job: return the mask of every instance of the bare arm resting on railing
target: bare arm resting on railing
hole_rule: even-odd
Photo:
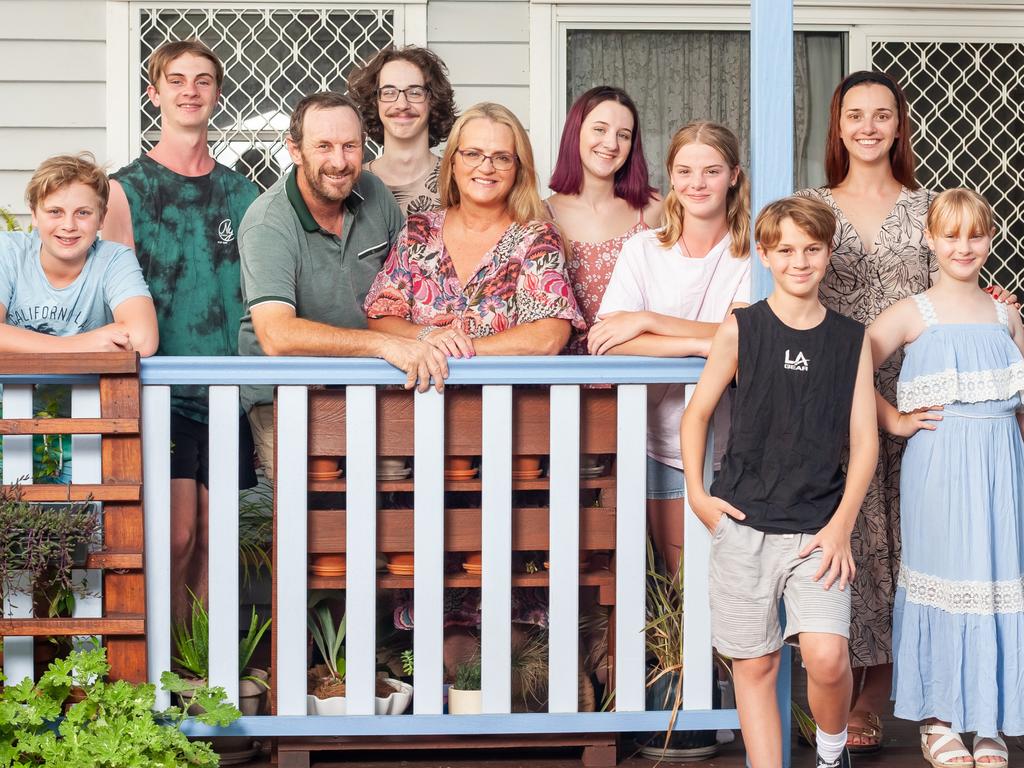
[[[427,391],[432,377],[438,391],[442,391],[444,380],[448,374],[447,360],[443,354],[429,345],[414,339],[405,339],[375,330],[341,328],[297,317],[294,307],[283,303],[267,302],[252,307],[250,311],[256,338],[264,352],[269,355],[356,357],[379,357],[407,373],[406,389],[418,387],[419,391]]]
[[[6,307],[0,306],[0,352],[22,353],[138,351],[144,358],[155,353],[158,343],[155,311],[151,298],[136,297],[122,302],[114,312],[114,322],[88,332],[70,336],[56,336],[6,324]]]
[[[470,358],[476,355],[557,355],[567,342],[570,331],[570,321],[554,318],[546,318],[515,326],[506,330],[486,336],[473,339],[456,326],[434,326],[418,325],[406,319],[394,316],[367,319],[369,328],[408,339],[420,338],[444,354],[456,358]]]

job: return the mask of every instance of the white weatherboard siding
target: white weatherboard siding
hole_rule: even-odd
[[[530,5],[528,0],[430,0],[427,9],[427,44],[440,55],[448,65],[458,107],[462,110],[480,101],[494,101],[509,107],[529,129],[529,25]]]
[[[0,113],[0,206],[22,216],[28,213],[24,197],[24,189],[35,167],[49,155],[67,152],[92,151],[102,163],[105,159],[106,6],[104,0],[0,0],[0,18],[4,19],[0,34],[0,102],[6,106]]]

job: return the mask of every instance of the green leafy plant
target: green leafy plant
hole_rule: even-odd
[[[656,568],[653,548],[650,538],[647,542],[647,571],[645,643],[648,656],[655,661],[648,673],[647,684],[649,688],[663,677],[669,676],[668,699],[661,705],[671,710],[670,721],[665,736],[666,750],[682,704],[684,599],[682,562],[677,573],[670,577],[662,573]]]
[[[97,544],[100,527],[99,517],[90,499],[83,502],[51,503],[31,503],[23,500],[20,486],[16,485],[11,489],[0,490],[0,592],[6,594],[24,588],[25,584],[16,584],[21,574],[25,574],[31,587],[41,590],[51,605],[59,598],[61,593],[73,593],[82,589],[72,581],[72,569],[77,554],[84,556],[90,547]]]
[[[36,460],[33,467],[33,478],[38,481],[51,481],[59,480],[64,467],[65,447],[65,441],[70,440],[70,436],[59,434],[51,435],[46,434],[36,436],[34,443],[34,451]],[[51,394],[43,407],[36,412],[36,419],[48,419],[57,418],[61,412],[60,396],[52,393],[53,387],[47,387]]]
[[[314,641],[333,680],[338,681],[344,680],[346,669],[345,657],[342,649],[346,633],[346,616],[343,615],[336,627],[329,606],[326,601],[320,601],[310,606],[307,622]]]
[[[154,684],[134,684],[123,681],[108,682],[109,666],[104,648],[96,647],[74,652],[51,663],[37,684],[27,678],[18,684],[8,684],[2,673],[0,679],[6,683],[0,695],[0,768],[78,768],[89,765],[98,768],[178,768],[182,766],[218,766],[219,758],[206,742],[189,740],[180,729],[189,716],[177,706],[156,714]],[[221,688],[197,688],[194,701],[204,709],[195,719],[216,728],[228,725],[241,715]],[[161,677],[162,688],[173,693],[192,688],[174,673],[165,672]],[[60,715],[73,686],[83,688],[84,698],[70,706],[63,720]]]
[[[407,677],[412,677],[414,674],[414,655],[411,649],[403,650],[400,657],[403,675]]]
[[[272,489],[261,484],[254,488],[241,491],[239,499],[239,558],[242,570],[241,579],[243,586],[249,586],[260,572],[270,573],[272,566],[270,550],[273,533],[273,502]]]
[[[176,665],[200,679],[207,679],[209,671],[209,614],[203,603],[190,589],[191,609],[189,621],[176,622],[172,627],[172,638],[179,654],[171,659]],[[260,641],[271,625],[272,619],[268,618],[265,622],[261,623],[253,605],[251,609],[250,622],[246,633],[239,642],[238,669],[240,679],[250,680],[264,686],[269,687],[262,678],[244,674]]]
[[[477,690],[481,690],[481,662],[479,656],[475,656],[468,661],[458,665],[453,686],[456,689],[466,691]]]
[[[21,224],[11,211],[0,206],[0,223],[2,223],[6,231],[15,232],[25,231]],[[27,231],[32,231],[32,228],[30,224]]]
[[[517,699],[523,711],[530,711],[531,707],[542,708],[547,700],[547,688],[548,680],[547,631],[541,628],[532,628],[519,637],[513,639],[511,646],[510,671],[513,697]]]

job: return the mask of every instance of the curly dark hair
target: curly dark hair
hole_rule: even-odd
[[[428,125],[430,146],[436,146],[448,136],[456,117],[453,89],[449,81],[447,66],[435,53],[426,48],[411,45],[400,48],[390,46],[378,52],[367,64],[351,73],[348,79],[348,92],[359,105],[363,116],[367,134],[376,142],[383,143],[384,133],[378,110],[377,91],[379,74],[384,65],[391,61],[404,60],[416,65],[424,75],[425,84],[429,89],[430,112]]]

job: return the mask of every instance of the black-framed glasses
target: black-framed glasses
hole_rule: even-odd
[[[490,160],[493,168],[497,171],[507,171],[512,169],[515,165],[517,158],[516,154],[504,153],[496,153],[492,155],[488,155],[474,149],[467,150],[455,150],[463,159],[467,166],[474,168],[479,167],[486,160]]]
[[[398,100],[400,94],[405,94],[406,100],[410,103],[420,103],[426,100],[430,92],[429,88],[425,86],[415,85],[402,89],[392,86],[384,86],[377,89],[377,95],[380,102],[394,102]]]

